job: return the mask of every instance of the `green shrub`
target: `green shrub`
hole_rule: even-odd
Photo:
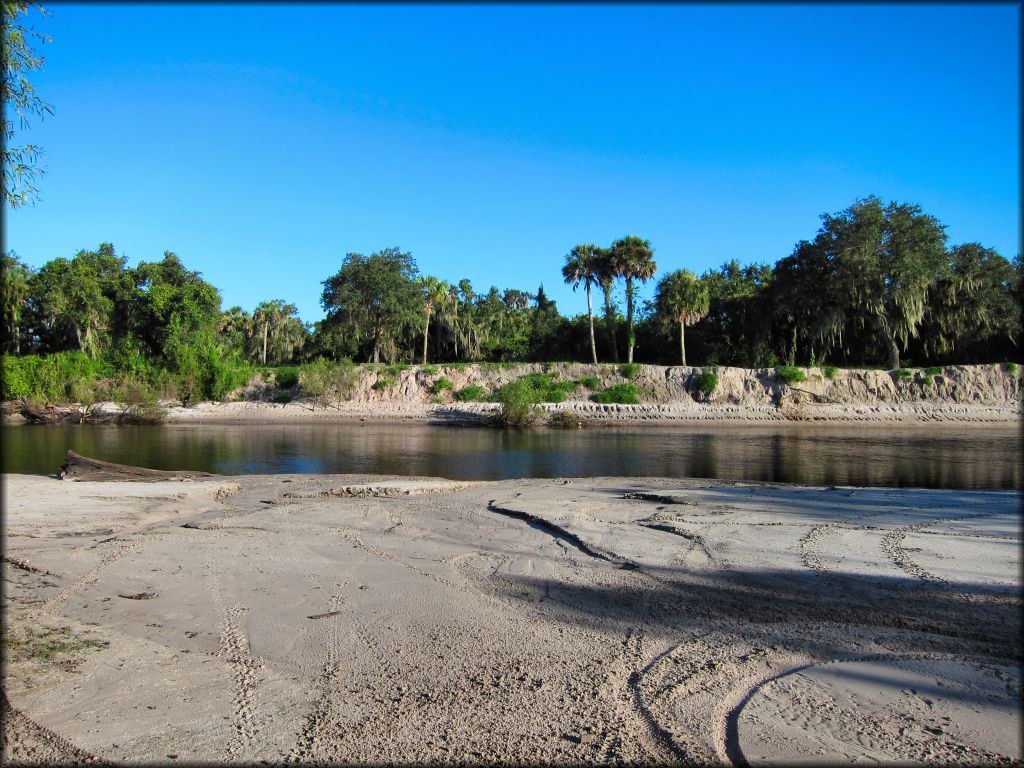
[[[275,376],[276,385],[281,388],[289,389],[294,387],[298,384],[299,376],[299,371],[297,367],[291,366],[281,367],[276,369]]]
[[[398,373],[408,370],[412,367],[407,364],[391,364],[385,366],[382,370],[385,375],[393,377],[396,377]]]
[[[322,358],[299,367],[299,386],[304,393],[313,399],[314,403],[325,405],[333,399],[350,399],[360,379],[360,368],[347,359],[336,363]]]
[[[380,374],[376,382],[375,381],[371,388],[377,391],[382,391],[393,386],[396,382],[394,377],[385,372]]]
[[[784,383],[788,385],[804,381],[806,377],[802,370],[795,366],[780,366],[776,368],[776,377]]]
[[[501,402],[502,391],[514,385],[530,391],[530,397],[534,403],[546,402],[555,403],[563,402],[568,394],[577,388],[578,384],[574,381],[560,381],[558,373],[530,373],[496,390],[494,397],[496,401]]]
[[[575,429],[582,426],[581,420],[576,413],[569,411],[559,411],[550,415],[547,422],[548,426],[555,428],[566,429]]]
[[[939,366],[933,366],[926,368],[925,373],[929,376],[943,375],[943,368]]]
[[[830,380],[834,379],[836,374],[838,370],[836,366],[827,365],[822,368],[823,372],[826,378]]]
[[[545,374],[534,374],[530,376],[525,376],[500,387],[494,394],[493,398],[501,406],[495,418],[496,422],[502,426],[519,428],[529,426],[535,422],[539,414],[538,404],[540,400],[541,392],[535,385],[535,381],[531,380],[531,376],[547,377]]]
[[[581,377],[577,380],[577,384],[585,387],[590,390],[595,390],[599,388],[600,384],[600,380],[598,376],[594,375],[586,375]]]
[[[484,387],[477,385],[469,385],[455,392],[455,399],[460,402],[479,402],[484,400],[487,393]]]
[[[897,379],[903,381],[907,381],[911,380],[914,376],[913,370],[909,368],[901,368],[895,371],[895,375]]]
[[[424,374],[430,376],[437,374],[439,370],[439,366],[432,364],[424,365],[421,369]]]
[[[694,377],[693,384],[696,391],[699,395],[705,398],[710,397],[716,388],[718,383],[718,377],[716,372],[705,369]]]
[[[34,370],[40,358],[34,355],[22,357],[17,357],[6,355],[3,358],[3,400],[10,400],[28,398],[36,395],[34,384]]]
[[[439,393],[445,390],[452,389],[453,387],[453,382],[448,377],[440,377],[433,385],[432,389],[435,394]]]
[[[625,404],[640,404],[639,393],[636,386],[630,383],[620,383],[607,388],[601,392],[591,395],[590,400],[597,403],[608,404],[614,403]]]
[[[137,424],[158,424],[162,423],[166,420],[167,414],[166,409],[161,406],[154,397],[138,403],[133,404],[128,407],[124,416],[125,420]]]
[[[1003,368],[1012,375],[1015,375],[1017,371],[1017,364],[1013,362],[1005,362],[1001,364]]]
[[[634,379],[638,374],[640,370],[640,365],[636,363],[627,363],[619,366],[618,370],[621,376],[630,380]]]
[[[926,386],[931,386],[934,384],[934,380],[932,376],[925,374],[920,380],[921,383]]]

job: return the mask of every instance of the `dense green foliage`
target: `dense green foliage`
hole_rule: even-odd
[[[50,41],[49,37],[25,26],[22,16],[29,17],[29,9],[34,7],[43,16],[49,12],[41,5],[20,0],[2,0],[3,34],[2,53],[3,77],[0,85],[3,108],[3,140],[2,145],[3,183],[1,205],[8,205],[14,208],[33,202],[37,194],[35,183],[37,175],[44,173],[40,163],[42,148],[32,144],[14,146],[15,129],[14,114],[23,129],[28,127],[31,117],[41,118],[52,113],[52,108],[37,95],[27,75],[42,68],[45,59],[33,48],[33,42],[44,44]]]
[[[693,378],[693,384],[695,391],[704,398],[708,398],[713,393],[717,386],[718,382],[718,377],[716,372],[707,370],[703,370]]]
[[[804,381],[806,377],[804,373],[799,367],[786,365],[776,367],[776,376],[779,380],[788,385]]]
[[[348,254],[337,272],[323,282],[322,304],[328,315],[311,329],[298,318],[295,306],[279,298],[261,302],[250,313],[237,306],[222,311],[219,292],[172,253],[132,268],[107,242],[31,269],[12,253],[2,254],[4,396],[57,400],[108,396],[120,382],[163,398],[218,399],[247,383],[259,369],[275,368],[278,387],[299,389],[325,403],[350,396],[355,382],[351,360],[402,365],[429,360],[457,369],[470,361],[502,365],[526,361],[628,359],[618,372],[629,380],[640,371],[632,351],[645,363],[672,364],[692,358],[702,365],[822,367],[825,376],[833,379],[837,366],[884,366],[896,372],[902,357],[926,366],[1012,360],[1020,357],[1022,265],[974,242],[946,249],[943,225],[914,206],[867,198],[834,215],[825,215],[815,239],[801,242],[774,266],[731,262],[698,276],[682,269],[665,274],[637,320],[633,286],[654,276],[653,251],[647,241],[630,235],[605,249],[588,243],[573,247],[560,271],[567,283],[587,288],[588,312],[564,318],[541,285],[535,294],[513,288],[477,293],[468,279],[450,282],[419,274],[411,254],[392,247],[369,255]],[[602,288],[605,315],[595,322],[589,293]],[[620,316],[615,294],[619,281],[625,282],[626,314]],[[384,389],[396,381],[397,369],[386,370],[377,385]],[[455,398],[481,399],[485,394],[466,387]],[[592,391],[600,386],[596,377],[578,382]],[[544,391],[568,391],[565,381]],[[326,376],[341,375],[341,383],[331,383]],[[625,340],[616,329],[625,321]]]
[[[640,371],[640,365],[636,363],[627,363],[619,366],[618,371],[622,377],[630,380],[636,377]]]
[[[597,403],[608,404],[640,404],[639,391],[636,386],[630,383],[620,383],[611,386],[600,392],[591,395],[590,400]]]
[[[525,427],[535,423],[540,413],[538,405],[542,400],[542,384],[540,388],[527,377],[523,377],[501,387],[493,394],[493,399],[500,404],[500,408],[495,418],[496,422],[507,427]]]
[[[477,385],[469,385],[455,392],[455,397],[458,402],[477,402],[482,401],[487,397],[487,392],[484,387]]]

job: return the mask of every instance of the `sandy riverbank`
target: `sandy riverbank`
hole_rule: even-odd
[[[1009,424],[1021,422],[1021,408],[1015,404],[927,403],[826,404],[802,404],[798,410],[782,409],[769,405],[715,405],[684,403],[628,405],[569,402],[558,404],[543,404],[540,424],[556,412],[574,413],[582,424],[592,426],[661,423],[665,424],[710,422],[731,423],[751,423],[795,421],[851,423],[896,423],[905,424],[939,422],[971,424]],[[168,423],[285,423],[371,421],[383,423],[409,421],[443,424],[485,424],[499,406],[492,404],[428,405],[413,403],[342,403],[330,408],[313,408],[308,404],[293,403],[283,404],[248,402],[200,403],[188,408],[172,407],[168,409]]]
[[[14,709],[5,715],[5,759],[95,758],[119,761],[355,761],[593,763],[615,759],[648,763],[874,759],[987,764],[1021,760],[1020,493],[799,487],[681,480],[593,479],[458,483],[437,479],[286,475],[149,483],[76,483],[8,474],[4,479],[5,622],[9,648],[3,687]]]
[[[408,422],[466,425],[485,424],[499,406],[488,402],[458,402],[453,393],[472,386],[488,396],[522,376],[543,373],[559,381],[578,382],[561,404],[543,403],[541,422],[557,412],[571,412],[586,426],[645,424],[781,422],[785,421],[914,424],[945,422],[960,424],[1020,424],[1022,413],[1021,369],[997,365],[952,366],[936,369],[905,371],[905,376],[878,370],[842,370],[800,369],[803,380],[789,385],[780,380],[777,369],[712,368],[718,378],[712,392],[701,394],[695,383],[703,368],[638,365],[628,380],[618,365],[538,364],[413,367],[390,373],[383,368],[363,367],[353,369],[346,391],[318,399],[309,398],[299,387],[283,390],[261,375],[229,395],[224,402],[200,402],[186,406],[176,401],[163,402],[168,423],[323,423],[357,421]],[[76,421],[87,418],[117,421],[126,409],[115,402],[91,405],[88,418],[80,404],[54,409],[59,419]],[[635,386],[641,405],[599,404],[590,399],[594,392],[621,385]],[[23,423],[20,402],[6,402],[3,407],[7,424]]]

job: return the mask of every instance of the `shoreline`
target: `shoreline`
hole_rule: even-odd
[[[945,403],[885,403],[863,404],[809,403],[782,406],[762,405],[679,403],[628,405],[569,401],[558,404],[542,404],[538,426],[543,426],[547,418],[556,413],[572,413],[582,426],[591,428],[640,425],[663,426],[698,424],[840,424],[921,425],[939,423],[970,425],[1013,425],[1022,423],[1021,404]],[[382,402],[346,402],[324,408],[301,402],[281,403],[239,401],[235,402],[202,402],[189,406],[163,402],[166,412],[165,424],[339,424],[364,422],[384,424],[407,423],[458,426],[486,426],[498,406],[490,403],[436,404]],[[125,406],[114,403],[103,403],[93,408],[93,415],[101,419],[117,419],[127,412]],[[28,424],[25,418],[8,407],[4,424],[12,426]],[[57,409],[73,422],[79,406],[65,406]]]
[[[29,408],[14,400],[2,404],[6,422],[13,424],[27,416],[29,421],[75,421],[153,423],[162,410],[167,423],[338,423],[349,422],[449,424],[455,426],[486,424],[499,406],[492,402],[458,400],[459,393],[475,389],[478,397],[490,397],[501,388],[529,374],[571,384],[562,403],[540,403],[539,426],[552,414],[566,413],[569,427],[577,420],[585,426],[711,423],[858,423],[923,424],[944,422],[962,424],[1014,424],[1022,421],[1022,368],[991,364],[893,371],[865,369],[798,368],[799,379],[790,384],[780,378],[779,369],[714,368],[714,387],[706,393],[699,386],[701,368],[643,365],[624,371],[624,366],[559,363],[504,366],[483,365],[411,367],[394,370],[383,367],[359,367],[354,377],[330,395],[314,400],[298,386],[278,388],[275,374],[259,375],[218,402],[200,402],[188,405],[172,400],[129,408],[113,402]],[[642,403],[637,405],[595,403],[592,396],[616,387],[632,388]]]

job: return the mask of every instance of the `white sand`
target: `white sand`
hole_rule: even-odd
[[[1021,408],[1017,403],[887,403],[861,404],[805,404],[797,411],[761,404],[718,404],[676,403],[632,405],[604,405],[580,401],[543,405],[541,424],[548,415],[562,411],[574,413],[582,422],[595,425],[608,424],[719,422],[731,423],[805,421],[812,422],[889,423],[913,424],[939,422],[966,424],[1013,424],[1021,422]],[[200,402],[189,407],[173,406],[168,409],[167,423],[290,423],[366,421],[380,422],[483,423],[499,407],[489,403],[438,405],[411,402],[343,402],[330,407],[313,407],[308,403],[279,404],[260,402]]]
[[[152,483],[72,483],[37,477],[5,475],[5,629],[13,643],[3,687],[14,709],[5,716],[4,758],[43,761],[85,756],[121,761],[527,762],[531,763],[844,761],[992,763],[1020,760],[1020,493],[833,488],[650,479],[523,480],[461,484],[435,479],[283,475]],[[65,645],[43,654],[44,629]]]

